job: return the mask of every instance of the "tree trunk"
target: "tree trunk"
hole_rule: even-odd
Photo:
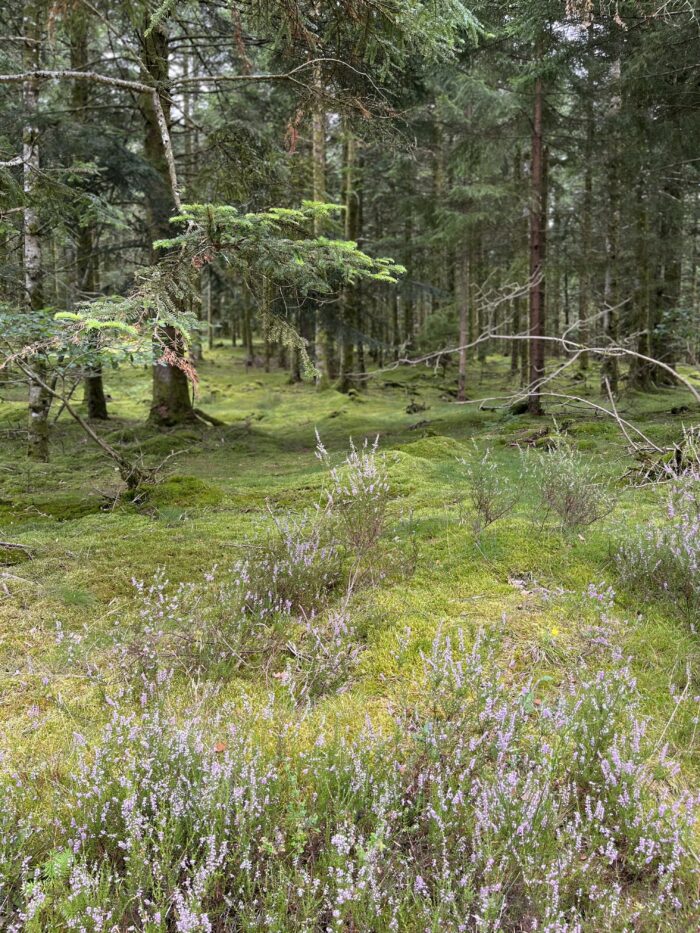
[[[326,202],[326,185],[325,181],[326,165],[326,115],[321,103],[317,102],[314,107],[312,119],[312,200],[316,202]],[[316,387],[321,390],[327,388],[329,383],[328,364],[323,309],[319,301],[314,299],[314,343],[316,375]],[[322,91],[322,81],[320,65],[315,65],[314,70],[314,86],[319,95]],[[313,233],[316,238],[322,234],[322,225],[320,217],[315,217]]]
[[[578,342],[585,346],[590,338],[588,321],[592,302],[591,290],[592,280],[590,265],[592,260],[591,251],[591,244],[593,193],[593,139],[594,129],[593,90],[591,87],[586,95],[586,133],[583,201],[581,211],[581,243],[580,250],[578,310],[579,325],[578,332]],[[589,367],[589,355],[585,351],[579,358],[579,370],[584,373]]]
[[[190,384],[184,372],[176,365],[156,363],[153,367],[153,389],[151,413],[149,420],[163,427],[170,427],[189,420],[194,420],[190,395]],[[173,327],[164,327],[161,336],[165,348],[184,360],[182,338]]]
[[[344,180],[345,236],[346,240],[357,242],[360,235],[360,200],[361,194],[357,184],[357,140],[351,130],[346,129],[344,148],[345,165]],[[340,368],[338,386],[339,391],[346,392],[353,386],[352,374],[354,363],[354,342],[351,330],[355,315],[355,306],[359,301],[359,285],[345,285],[341,299],[342,325],[340,352]],[[394,302],[394,314],[396,314],[396,306]]]
[[[634,307],[635,329],[638,333],[636,349],[640,355],[649,356],[651,352],[650,339],[650,331],[653,326],[650,302],[649,251],[649,228],[644,179],[645,173],[642,169],[636,187],[635,259],[637,278],[637,282],[634,294]],[[648,361],[634,356],[630,361],[629,376],[629,384],[631,388],[641,391],[649,391],[653,385],[653,367]]]
[[[157,358],[153,366],[152,403],[148,421],[157,426],[168,426],[195,420],[190,397],[189,381],[183,366],[164,358],[164,354],[174,360],[181,356],[184,365],[184,351],[182,339],[172,327],[166,327],[158,336],[154,350]],[[159,182],[149,183],[147,199],[149,226],[153,240],[169,236],[171,231],[169,219],[175,208],[170,180],[167,157],[153,102],[148,95],[143,95],[142,111],[145,131],[144,152],[147,160],[158,174]],[[166,22],[161,22],[146,37],[145,30],[141,35],[141,54],[146,80],[160,88],[167,85],[169,70],[169,44]],[[161,103],[166,121],[170,123],[170,109],[167,97],[161,97]],[[150,19],[147,15],[146,26]],[[154,254],[153,261],[158,261]]]
[[[607,169],[608,207],[606,238],[606,267],[604,292],[605,308],[605,335],[608,346],[616,346],[618,342],[618,328],[620,297],[620,163],[620,149],[618,121],[621,108],[620,83],[621,73],[621,64],[619,58],[613,63],[612,70],[613,95],[611,103],[612,135]],[[601,388],[605,391],[618,392],[619,373],[617,357],[611,354],[604,357],[601,368]]]
[[[678,175],[672,177],[664,184],[659,214],[659,263],[657,270],[655,313],[654,318],[650,323],[650,344],[653,357],[671,367],[675,366],[678,346],[674,338],[681,292],[681,281],[683,246],[683,189]],[[654,367],[654,380],[657,385],[673,385],[676,379],[665,369]]]
[[[511,342],[511,353],[510,374],[512,378],[516,377],[519,371],[519,363],[522,341],[516,339]],[[521,325],[520,302],[520,298],[515,298],[513,302],[512,325],[514,335],[519,333]]]
[[[530,250],[530,371],[529,375],[530,391],[528,398],[528,411],[534,415],[542,414],[541,400],[539,385],[544,375],[544,342],[540,339],[544,334],[544,265],[545,231],[543,220],[545,209],[545,160],[543,144],[543,80],[538,76],[535,81],[531,166]]]
[[[460,266],[458,298],[459,312],[459,347],[457,400],[465,401],[466,395],[467,365],[467,345],[469,341],[469,310],[470,288],[470,257],[466,247],[462,251]]]
[[[404,261],[407,271],[406,277],[402,287],[403,309],[403,329],[404,335],[403,340],[405,347],[406,354],[409,355],[413,347],[415,328],[413,279],[413,220],[410,208],[404,226]]]
[[[212,273],[211,268],[208,264],[203,271],[203,276],[204,280],[203,287],[203,292],[207,329],[207,342],[208,350],[212,351],[214,347],[213,305],[212,296]]]
[[[23,182],[25,198],[23,217],[23,262],[25,306],[29,314],[37,314],[43,307],[44,301],[43,290],[42,245],[40,220],[36,205],[36,188],[40,175],[40,156],[38,119],[39,97],[39,81],[30,77],[23,83],[23,98],[25,121],[23,133]],[[42,384],[30,378],[28,394],[29,421],[28,426],[28,455],[30,459],[47,462],[49,458],[49,414],[51,397]],[[27,39],[24,49],[24,65],[27,72],[40,68],[41,6],[39,2],[32,2],[25,7],[24,28]],[[46,365],[39,356],[33,360],[33,368],[43,383],[46,373]]]
[[[243,318],[243,328],[242,339],[246,352],[246,357],[245,361],[246,367],[252,367],[255,361],[255,357],[253,339],[253,333],[250,304],[246,301],[244,305]]]
[[[78,228],[76,239],[76,259],[77,293],[79,301],[94,298],[98,289],[98,273],[93,229],[89,226],[81,223]],[[87,368],[84,379],[84,400],[89,420],[108,420],[108,413],[101,368],[99,363]],[[70,45],[71,68],[76,71],[87,70],[89,66],[87,9],[79,9],[74,12],[70,20]],[[82,123],[87,120],[87,110],[90,100],[90,83],[86,81],[74,81],[71,90],[72,103],[76,121]]]
[[[478,332],[476,337],[481,338],[489,331],[490,323],[487,319],[485,306],[483,301],[477,301],[476,283],[483,280],[483,266],[482,262],[483,246],[481,230],[477,225],[471,245],[469,299],[475,308],[476,327]],[[481,339],[476,348],[476,355],[482,369],[486,363],[490,341],[486,339]]]

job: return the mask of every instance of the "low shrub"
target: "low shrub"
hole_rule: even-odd
[[[159,669],[182,670],[189,674],[224,674],[253,667],[282,677],[297,701],[310,700],[325,692],[340,689],[363,649],[350,624],[349,598],[362,585],[377,583],[385,577],[388,565],[403,566],[395,542],[384,544],[390,491],[385,465],[374,444],[352,449],[343,464],[332,468],[319,440],[319,457],[328,464],[328,480],[320,507],[299,515],[270,513],[269,523],[244,546],[245,555],[229,568],[214,567],[198,582],[172,583],[161,569],[151,581],[133,581],[138,603],[135,618],[114,623],[111,633],[113,664],[128,680],[138,681]],[[170,484],[189,491],[197,479]],[[85,666],[90,648],[85,644]]]
[[[679,474],[671,473],[667,491],[661,500],[660,513],[638,530],[636,535],[628,535],[617,553],[617,563],[623,579],[650,595],[669,595],[684,602],[688,609],[696,610],[700,604],[700,470],[695,466]]]
[[[542,508],[540,513],[543,522],[552,513],[558,518],[561,528],[568,531],[575,531],[588,527],[608,515],[616,505],[616,498],[609,482],[588,458],[581,455],[577,448],[561,433],[555,433],[547,450],[533,450],[524,455],[525,459],[524,470],[533,477]]]
[[[471,460],[462,459],[458,460],[465,468],[471,504],[475,513],[473,523],[475,534],[479,535],[484,529],[511,512],[516,505],[517,495],[514,487],[508,476],[503,473],[493,458],[491,451],[487,449],[481,456]]]
[[[378,546],[386,529],[387,509],[391,496],[385,459],[378,451],[378,437],[371,446],[367,439],[359,450],[351,440],[351,449],[343,464],[339,467],[332,467],[328,454],[317,432],[317,444],[316,455],[328,467],[328,480],[325,490],[324,517],[333,529],[336,538],[349,556],[351,564],[351,587],[369,577],[372,582],[377,582],[381,575],[374,560]]]
[[[176,717],[164,708],[159,681],[145,689],[138,706],[116,698],[102,735],[90,744],[76,734],[78,764],[54,789],[53,807],[37,809],[33,783],[18,776],[2,800],[8,833],[0,844],[0,919],[10,933],[50,930],[239,931],[475,931],[654,931],[698,928],[697,871],[689,845],[699,802],[691,795],[673,791],[673,765],[646,736],[633,677],[619,652],[613,651],[601,667],[549,697],[533,696],[538,686],[527,680],[504,683],[497,643],[482,636],[472,645],[438,635],[423,663],[421,699],[388,715],[381,732],[368,725],[349,734],[321,721],[314,744],[300,742],[296,722],[283,716],[272,700],[262,712],[241,717],[221,703],[184,710]]]

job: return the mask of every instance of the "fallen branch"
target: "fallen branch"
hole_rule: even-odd
[[[32,553],[29,548],[21,544],[17,543],[0,541],[0,548],[8,550],[18,550],[24,553],[28,558],[28,559],[32,559]]]
[[[209,414],[198,408],[194,408],[193,412],[198,419],[215,427],[225,427],[227,426],[225,422]]]
[[[159,90],[150,85],[140,82],[107,76],[91,71],[67,70],[39,70],[10,74],[0,74],[0,84],[9,83],[23,83],[33,80],[74,80],[91,82],[148,95],[151,97],[163,145],[174,203],[179,213],[182,208],[179,186],[170,133],[162,105]]]

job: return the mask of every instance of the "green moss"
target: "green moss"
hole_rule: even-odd
[[[66,606],[85,607],[92,606],[96,601],[94,594],[87,590],[67,585],[55,585],[50,590],[50,595],[58,600]]]
[[[443,460],[466,455],[462,445],[450,437],[438,435],[433,437],[426,437],[408,444],[401,445],[398,449],[415,457],[427,460]]]
[[[91,633],[94,664],[110,679],[106,653],[110,619],[130,620],[138,610],[130,579],[149,580],[160,565],[172,581],[197,581],[214,562],[230,567],[268,518],[266,507],[299,511],[320,501],[323,469],[314,456],[316,426],[335,463],[342,459],[351,435],[357,444],[379,435],[395,500],[390,509],[390,534],[408,551],[414,536],[419,555],[415,574],[406,580],[396,567],[379,588],[359,592],[350,610],[366,646],[357,676],[344,696],[325,696],[308,716],[307,729],[321,721],[363,724],[366,713],[380,721],[383,708],[412,698],[421,659],[438,631],[473,633],[505,622],[510,663],[517,669],[576,679],[587,650],[585,627],[595,619],[577,596],[590,582],[608,581],[618,590],[616,638],[631,655],[652,729],[660,733],[673,711],[668,679],[683,679],[687,665],[700,670],[700,649],[685,617],[670,603],[640,604],[617,577],[610,551],[651,514],[655,492],[622,490],[622,502],[609,522],[570,540],[562,537],[538,514],[536,488],[521,472],[521,454],[513,445],[522,433],[553,425],[551,419],[514,418],[445,400],[440,383],[412,370],[402,371],[400,387],[369,384],[358,406],[333,391],[317,393],[311,385],[290,386],[282,370],[251,379],[238,354],[226,346],[209,354],[200,371],[205,408],[229,427],[178,430],[154,436],[146,425],[150,372],[144,368],[105,373],[113,422],[100,430],[114,443],[145,453],[150,465],[178,449],[177,474],[147,489],[142,503],[100,511],[123,487],[113,466],[64,415],[54,429],[51,464],[24,466],[16,438],[0,437],[0,518],[7,540],[27,544],[33,555],[6,581],[9,593],[0,600],[0,670],[51,669],[52,687],[66,707],[53,709],[46,730],[28,731],[25,711],[46,701],[39,680],[2,675],[0,694],[11,755],[67,763],[77,717],[85,734],[98,727],[103,712],[97,692],[78,682],[74,665],[59,662],[50,634],[57,617],[68,631]],[[455,460],[474,457],[474,440],[477,454],[490,446],[500,468],[518,485],[517,510],[485,531],[477,544],[474,539],[464,473]],[[616,478],[633,465],[626,442],[610,420],[589,418],[569,426],[578,446]],[[659,414],[686,400],[682,391],[625,398],[625,415],[657,441],[679,435],[684,418]],[[233,676],[219,684],[226,697],[248,698],[254,709],[260,709],[277,683],[256,669],[244,682]],[[490,357],[469,393],[475,398],[502,395],[509,361]],[[697,774],[687,725],[678,714],[664,737],[683,763],[683,776]],[[418,386],[436,437],[416,437],[416,417],[405,414],[407,389]],[[594,372],[589,386],[576,389],[601,404]],[[192,685],[183,677],[172,703],[184,702]],[[15,402],[0,404],[0,419],[16,417]],[[567,594],[545,599],[538,588]],[[245,419],[252,411],[266,416],[253,424]],[[15,735],[31,735],[31,741],[12,742]]]
[[[174,507],[179,506],[187,508],[200,508],[220,505],[224,497],[222,491],[212,484],[193,476],[174,475],[159,483],[141,488],[138,493],[140,499],[149,505],[158,508]]]
[[[29,516],[46,517],[60,522],[73,521],[95,513],[99,513],[104,501],[96,497],[87,497],[74,492],[49,496],[33,496],[25,498],[19,502],[16,511]]]
[[[194,431],[188,430],[169,433],[164,433],[144,438],[130,446],[143,453],[155,456],[166,456],[174,451],[181,451],[201,443],[203,437]]]
[[[617,429],[614,423],[609,420],[600,420],[598,421],[590,421],[578,423],[569,429],[569,433],[577,437],[587,436],[590,437],[613,437],[617,433]]]

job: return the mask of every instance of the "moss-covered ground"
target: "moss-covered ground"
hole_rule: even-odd
[[[166,480],[135,503],[115,498],[121,488],[114,467],[63,412],[53,428],[50,464],[27,462],[21,437],[25,411],[22,399],[6,391],[0,408],[0,537],[28,549],[3,551],[0,572],[0,738],[7,764],[40,766],[48,781],[56,780],[69,757],[73,732],[89,735],[102,715],[95,679],[85,680],[75,652],[89,651],[92,665],[101,665],[100,637],[118,616],[128,622],[134,603],[133,579],[149,579],[162,566],[171,580],[196,580],[214,564],[232,563],[271,510],[299,511],[321,500],[322,466],[314,454],[316,429],[335,461],[342,460],[351,439],[379,436],[388,464],[394,498],[391,507],[392,534],[416,543],[415,571],[357,595],[353,612],[368,645],[350,690],[323,698],[314,713],[356,722],[411,693],[413,665],[439,629],[490,627],[504,619],[513,663],[543,674],[542,690],[554,680],[575,679],[586,646],[581,631],[593,611],[581,595],[589,583],[607,582],[616,590],[615,625],[622,647],[632,655],[646,711],[683,766],[678,781],[693,783],[700,775],[693,723],[674,712],[671,687],[682,690],[690,670],[691,689],[700,694],[700,638],[683,608],[663,599],[642,601],[619,577],[613,558],[616,547],[649,519],[660,491],[632,489],[622,478],[635,463],[615,422],[582,404],[550,403],[544,419],[515,416],[493,403],[457,405],[446,393],[450,380],[428,368],[388,371],[370,380],[365,391],[352,398],[308,385],[289,385],[286,373],[246,369],[238,352],[220,346],[202,362],[199,406],[226,423],[226,427],[190,427],[155,434],[144,424],[149,402],[149,373],[140,369],[107,374],[111,420],[97,428],[113,445],[152,464],[166,460]],[[621,499],[612,515],[586,531],[568,535],[539,520],[536,491],[523,472],[517,440],[551,422],[553,417],[566,422],[570,438],[616,483]],[[474,539],[461,458],[473,456],[489,446],[499,467],[519,483],[517,509]],[[680,438],[683,425],[697,421],[698,408],[685,389],[669,389],[646,395],[623,394],[618,409],[659,444]],[[472,363],[474,400],[510,392],[506,360],[493,356],[482,367]],[[231,697],[278,689],[272,673],[232,675],[224,690]],[[559,384],[559,390],[605,403],[597,394],[597,374],[592,368],[586,380]],[[177,688],[190,693],[200,685],[182,680]],[[80,648],[72,653],[65,646],[80,635]],[[413,401],[425,410],[406,412]]]

